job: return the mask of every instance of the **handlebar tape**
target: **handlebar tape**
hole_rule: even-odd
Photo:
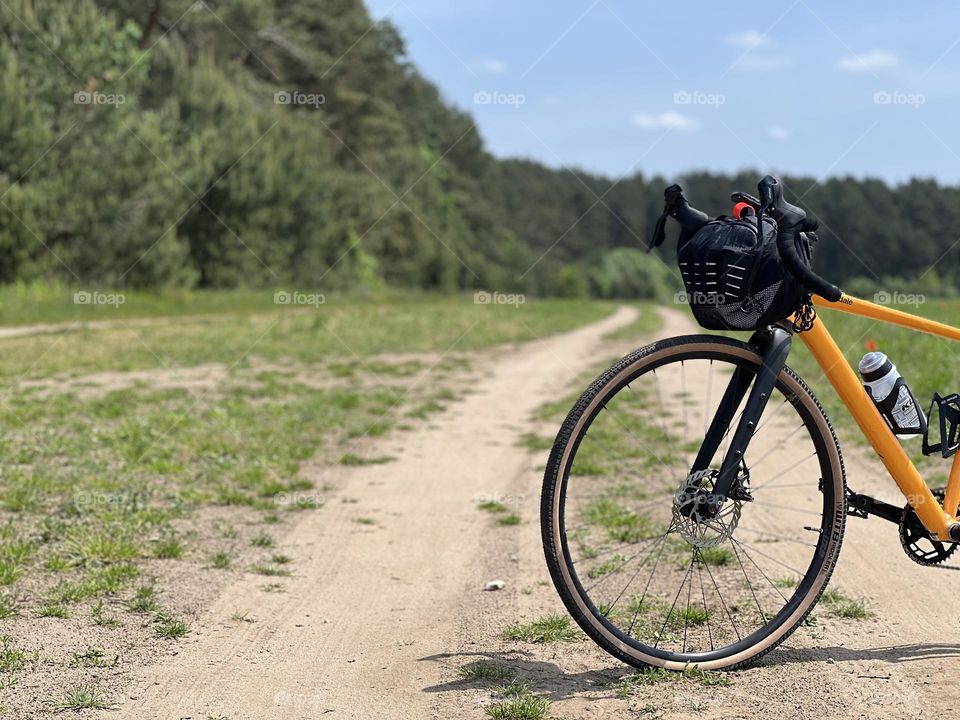
[[[785,201],[782,195],[782,187],[776,179],[768,175],[761,180],[758,186],[762,201],[760,218],[765,210],[770,209],[778,224],[778,233],[777,246],[779,254],[786,268],[804,288],[832,302],[840,300],[842,293],[838,287],[816,274],[808,264],[804,262],[797,248],[797,240],[800,232],[815,230],[818,224],[814,221],[808,220],[804,210]]]

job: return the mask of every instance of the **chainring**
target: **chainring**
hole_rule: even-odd
[[[918,517],[914,509],[908,504],[904,509],[899,526],[899,533],[902,546],[907,556],[920,565],[929,566],[939,565],[951,557],[957,547],[957,543],[945,543],[937,539],[932,538]],[[935,498],[942,504],[945,496],[945,488],[939,488],[932,491]]]

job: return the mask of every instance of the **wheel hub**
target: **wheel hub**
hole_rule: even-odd
[[[719,507],[715,506],[716,497],[712,492],[718,473],[714,468],[695,472],[687,476],[675,496],[673,506],[673,524],[676,531],[694,547],[703,548],[717,546],[730,537],[737,526],[741,515],[742,501],[728,498]]]

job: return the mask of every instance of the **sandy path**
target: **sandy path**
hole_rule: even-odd
[[[313,718],[328,713],[337,718],[443,717],[443,698],[423,692],[424,687],[439,681],[441,669],[418,659],[449,649],[456,633],[463,593],[476,592],[485,581],[480,564],[489,517],[476,511],[477,497],[507,493],[511,481],[529,466],[528,452],[515,444],[531,412],[563,389],[573,373],[595,362],[594,349],[603,335],[634,320],[637,310],[623,308],[603,322],[507,352],[469,395],[427,429],[403,438],[398,461],[352,471],[345,494],[357,502],[337,503],[304,518],[283,541],[282,549],[296,559],[296,576],[283,582],[286,593],[265,593],[259,588],[270,578],[248,575],[231,586],[210,609],[177,656],[147,670],[116,718]],[[228,620],[238,610],[256,617],[257,623],[235,623]],[[357,523],[360,518],[374,519],[374,525]]]
[[[960,573],[915,566],[900,550],[896,527],[879,519],[851,519],[832,586],[867,600],[877,617],[859,621],[826,620],[800,630],[759,666],[737,674],[732,688],[651,686],[648,696],[623,700],[611,685],[628,670],[587,641],[568,645],[522,646],[499,639],[506,624],[563,610],[544,568],[536,515],[543,460],[514,444],[521,433],[538,428],[528,419],[535,408],[568,388],[576,374],[606,357],[631,349],[625,344],[599,342],[604,333],[631,320],[632,312],[622,310],[601,323],[504,353],[472,393],[422,431],[387,443],[397,462],[344,472],[342,494],[356,502],[336,503],[304,518],[281,545],[295,559],[296,577],[282,580],[287,592],[269,595],[259,588],[270,579],[249,575],[233,584],[209,610],[176,654],[141,672],[116,718],[482,718],[491,700],[489,687],[459,679],[458,668],[479,657],[505,663],[553,702],[552,715],[563,718],[738,718],[762,715],[771,718],[920,718],[960,709],[960,691],[952,679],[960,670],[960,629],[955,598],[960,591]],[[899,504],[897,490],[868,448],[843,441],[849,485]],[[477,499],[494,496],[513,504],[525,522],[514,528],[494,528],[490,515],[476,511]],[[668,309],[658,338],[698,331],[687,315]],[[497,594],[478,591],[484,580],[503,577],[508,587]],[[794,462],[789,443],[772,456],[784,467]],[[257,618],[253,624],[229,620],[237,610]],[[750,447],[757,454],[771,450],[781,433],[770,432],[769,447]]]

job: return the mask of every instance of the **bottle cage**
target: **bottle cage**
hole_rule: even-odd
[[[940,452],[943,458],[948,458],[955,454],[960,447],[960,403],[960,395],[955,393],[942,397],[938,393],[934,393],[927,413],[928,421],[926,432],[924,433],[922,450],[923,454],[928,456]],[[929,443],[930,428],[934,425],[930,421],[934,407],[936,407],[939,415],[939,442],[933,444]]]

